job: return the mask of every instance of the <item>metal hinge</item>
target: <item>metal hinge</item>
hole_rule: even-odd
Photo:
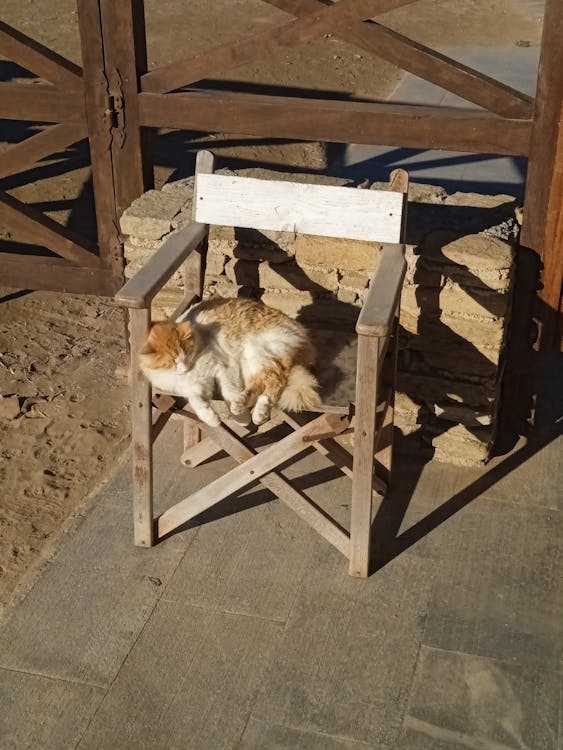
[[[111,72],[109,80],[104,76],[106,82],[105,89],[106,87],[105,105],[103,117],[108,135],[108,149],[115,143],[118,148],[122,148],[124,144],[126,136],[125,131],[125,113],[122,84],[122,80],[118,70],[114,68]]]

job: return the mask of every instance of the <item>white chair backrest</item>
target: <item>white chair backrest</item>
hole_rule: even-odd
[[[400,243],[402,239],[404,196],[402,192],[362,189],[266,180],[209,173],[197,172],[195,183],[193,217],[199,223],[298,233],[388,243]]]

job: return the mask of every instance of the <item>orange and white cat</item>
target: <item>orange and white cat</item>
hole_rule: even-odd
[[[217,426],[220,420],[210,403],[217,385],[232,414],[239,415],[252,408],[252,422],[260,425],[269,419],[272,406],[279,404],[283,410],[301,411],[313,408],[320,403],[317,380],[308,368],[314,363],[315,352],[307,333],[301,325],[278,311],[252,300],[215,298],[195,305],[176,321],[154,323],[140,357],[141,369],[156,391],[186,398],[197,416],[208,425]]]

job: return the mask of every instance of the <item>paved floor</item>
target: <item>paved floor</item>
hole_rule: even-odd
[[[532,442],[480,472],[398,457],[397,485],[378,512],[375,523],[377,571],[366,581],[349,578],[344,559],[283,505],[255,487],[200,519],[202,526],[185,530],[149,551],[131,545],[130,467],[122,469],[32,588],[0,627],[0,747],[4,750],[79,748],[83,750],[195,749],[436,750],[562,750],[560,718],[563,605],[563,545],[562,440],[551,427]],[[188,471],[178,464],[179,434],[175,424],[158,442],[157,504],[161,509],[224,470],[230,458]],[[287,474],[302,477],[300,487],[346,523],[350,484],[315,457],[307,457]]]

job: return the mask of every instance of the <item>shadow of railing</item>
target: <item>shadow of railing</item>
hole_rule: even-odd
[[[555,426],[550,432],[529,440],[527,444],[516,450],[435,509],[404,531],[400,531],[421,473],[424,463],[409,478],[409,473],[400,471],[400,460],[397,468],[401,480],[395,483],[382,501],[373,523],[372,571],[382,568],[396,557],[410,548],[486,492],[516,469],[534,457],[549,444],[563,435],[563,425]],[[412,458],[408,464],[412,467]]]
[[[381,181],[390,170],[397,168],[407,169],[413,182],[441,187],[448,192],[460,191],[487,194],[505,194],[513,196],[519,200],[523,201],[528,159],[524,157],[509,157],[492,154],[451,152],[425,149],[382,147],[374,145],[374,155],[352,164],[346,162],[347,146],[340,144],[332,144],[328,151],[330,172],[338,176],[354,178],[368,176],[373,180]],[[483,169],[477,170],[472,167],[486,167],[488,163],[502,158],[509,162],[511,170],[503,169],[503,173],[509,172],[506,178],[497,179],[491,171],[487,177],[482,176]],[[507,179],[511,172],[513,177]]]

